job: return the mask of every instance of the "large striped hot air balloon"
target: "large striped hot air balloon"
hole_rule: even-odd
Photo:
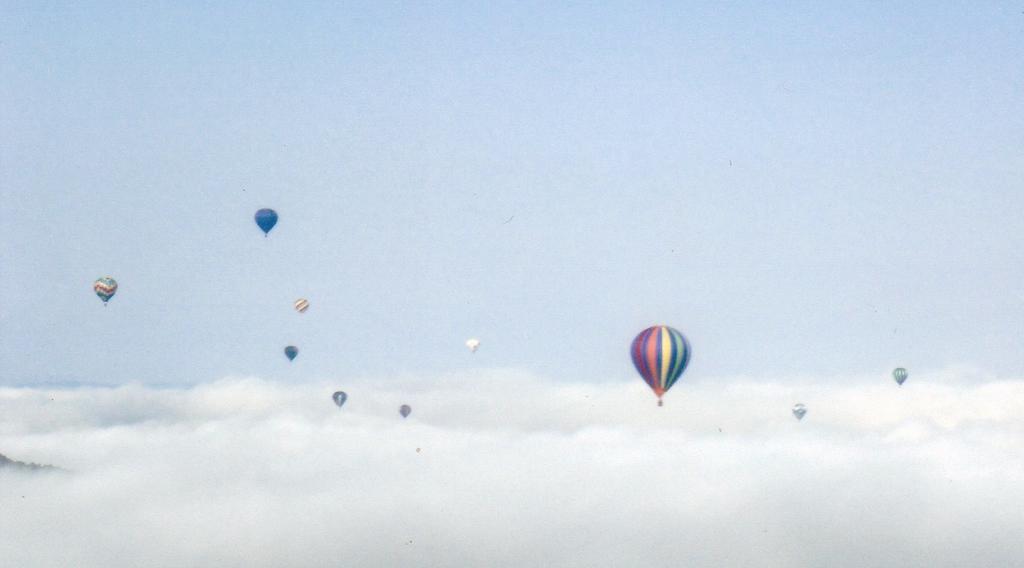
[[[652,389],[658,398],[658,406],[662,405],[662,397],[680,377],[688,365],[691,355],[691,348],[685,337],[678,331],[670,327],[659,325],[644,329],[633,341],[631,349],[632,360],[639,374]]]
[[[104,276],[96,280],[93,287],[96,294],[103,301],[104,305],[115,295],[118,285],[114,279],[108,276]]]
[[[299,298],[294,303],[294,307],[298,312],[302,313],[306,312],[309,306],[309,301],[303,298]]]

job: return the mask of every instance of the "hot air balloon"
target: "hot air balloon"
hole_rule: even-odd
[[[332,398],[334,402],[339,408],[343,406],[347,399],[347,394],[342,391],[338,391],[332,394]]]
[[[797,419],[801,420],[807,412],[806,406],[801,403],[796,403],[792,409],[792,412]]]
[[[470,338],[465,343],[466,347],[474,354],[478,348],[480,344],[479,340],[475,338]]]
[[[308,310],[309,305],[309,301],[305,299],[301,298],[294,301],[294,307],[299,313],[303,313]]]
[[[293,361],[297,355],[299,351],[297,347],[290,345],[284,348],[284,352],[287,358],[291,361]]]
[[[908,377],[908,371],[904,368],[901,367],[894,370],[892,374],[895,381],[901,386],[905,381]]]
[[[103,301],[104,305],[115,295],[118,285],[114,279],[108,276],[97,279],[94,283],[93,288],[98,297]]]
[[[662,405],[662,397],[675,383],[687,367],[691,354],[690,345],[680,332],[670,327],[659,325],[645,329],[632,341],[631,354],[634,365],[641,376],[652,389],[658,398],[658,406]]]
[[[278,218],[277,214],[273,209],[265,208],[257,211],[254,217],[256,222],[260,229],[264,232],[266,237],[270,230],[276,225]]]
[[[411,412],[411,408],[409,405],[403,404],[400,408],[400,413],[403,418],[407,418]]]

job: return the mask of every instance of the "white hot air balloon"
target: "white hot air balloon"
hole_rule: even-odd
[[[475,353],[480,345],[480,341],[475,338],[471,338],[465,342],[466,347],[472,352]]]
[[[303,313],[308,309],[309,305],[309,301],[303,298],[300,298],[294,302],[294,307],[298,312]]]

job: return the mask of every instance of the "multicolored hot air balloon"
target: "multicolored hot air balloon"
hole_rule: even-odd
[[[299,351],[297,347],[290,345],[284,348],[284,352],[287,358],[291,361],[293,361],[297,355]]]
[[[807,412],[806,406],[802,403],[798,403],[793,406],[792,412],[797,419],[801,421]]]
[[[400,408],[400,413],[403,418],[407,418],[411,412],[411,408],[409,405],[403,404]]]
[[[480,341],[475,338],[470,338],[465,343],[466,347],[473,353],[475,353],[480,345]]]
[[[276,225],[278,218],[277,214],[273,209],[265,208],[257,211],[254,217],[256,223],[265,234],[265,238],[270,230]]]
[[[294,308],[300,313],[306,312],[309,306],[309,301],[303,298],[299,298],[294,303]]]
[[[658,398],[658,406],[662,405],[662,397],[675,383],[685,370],[691,357],[691,348],[685,337],[678,331],[670,327],[659,325],[645,329],[632,341],[631,354],[634,365],[641,376],[652,389]]]
[[[904,368],[901,367],[894,370],[892,374],[895,381],[901,386],[909,376],[908,371]]]
[[[117,290],[118,286],[117,282],[112,277],[107,276],[97,279],[94,283],[93,288],[98,297],[103,301],[104,306],[106,306],[107,302],[114,296]]]
[[[332,398],[334,402],[339,408],[343,406],[347,399],[347,394],[342,391],[338,391],[332,394]]]

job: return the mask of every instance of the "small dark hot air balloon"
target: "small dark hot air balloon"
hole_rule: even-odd
[[[297,347],[290,345],[284,348],[284,352],[287,358],[292,362],[298,354],[299,351]]]
[[[411,412],[411,408],[409,405],[403,404],[400,408],[400,413],[403,418],[407,418]]]
[[[347,399],[347,394],[342,391],[338,391],[332,394],[332,398],[334,402],[339,408],[343,406]]]
[[[802,403],[798,403],[794,405],[792,411],[793,415],[799,420],[803,418],[807,412],[806,406]]]

